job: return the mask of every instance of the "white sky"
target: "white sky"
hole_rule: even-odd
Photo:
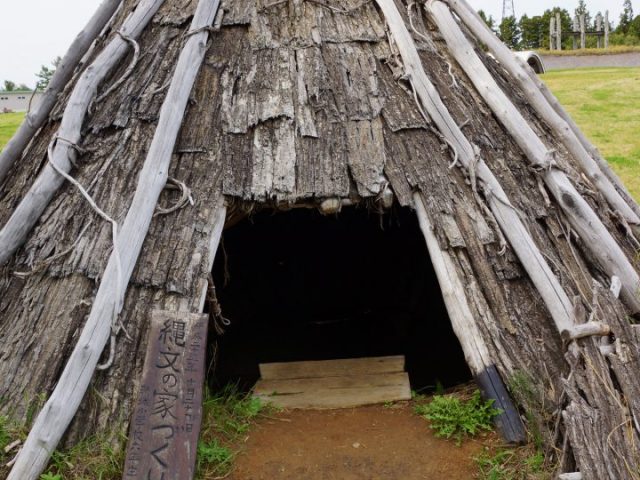
[[[35,75],[40,69],[41,65],[47,65],[57,56],[63,56],[70,44],[100,4],[100,0],[0,0],[0,82],[6,79],[32,86],[36,83]],[[546,9],[558,5],[572,12],[577,5],[578,0],[514,0],[516,13],[518,17],[525,13],[531,16],[540,14]],[[593,14],[609,9],[611,19],[616,23],[622,10],[623,0],[586,0],[587,6]],[[502,0],[468,0],[477,9],[483,9],[499,21],[502,13]],[[636,6],[639,0],[634,0],[634,5],[640,14],[640,6]]]

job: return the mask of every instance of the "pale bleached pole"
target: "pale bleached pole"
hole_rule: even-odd
[[[130,49],[130,42],[137,38],[165,0],[141,0],[134,11],[125,20],[119,32],[81,75],[71,93],[56,135],[61,139],[54,146],[51,160],[58,168],[66,173],[71,171],[73,157],[76,153],[74,145],[80,144],[82,128],[87,111],[101,83],[122,60]],[[24,242],[27,236],[46,208],[58,192],[65,180],[51,164],[47,163],[0,232],[0,265],[3,265]]]
[[[556,37],[557,45],[556,49],[559,51],[563,50],[562,49],[562,26],[561,15],[558,11],[558,13],[556,13]]]
[[[590,205],[577,191],[564,172],[554,165],[552,150],[546,146],[524,117],[502,90],[475,51],[447,6],[439,0],[430,0],[426,7],[454,58],[501,123],[524,152],[532,167],[538,170],[541,177],[557,203],[563,210],[572,228],[576,231],[585,247],[609,277],[617,276],[623,283],[622,297],[632,312],[640,312],[640,300],[637,296],[640,286],[640,277],[629,259]]]
[[[21,156],[29,143],[38,130],[46,121],[60,94],[71,78],[76,68],[95,40],[114,15],[121,3],[121,0],[104,0],[86,26],[77,36],[58,66],[37,106],[29,112],[18,130],[5,147],[0,154],[0,183],[1,185],[11,167]]]
[[[555,25],[555,21],[556,23],[555,17],[552,16],[550,19],[550,23],[549,46],[549,50],[553,51],[555,48],[556,43],[555,38],[555,32],[556,30]]]
[[[605,34],[604,35],[604,48],[607,49],[609,48],[609,39],[610,29],[609,16],[609,12],[608,9],[605,13],[605,17],[604,30]]]
[[[586,47],[586,29],[585,18],[585,14],[581,14],[580,17],[580,41],[581,49],[585,49]]]
[[[596,21],[597,43],[597,47],[598,49],[602,48],[602,39],[600,34],[602,33],[603,29],[603,18],[601,13],[598,13],[596,17]]]
[[[170,163],[189,98],[206,52],[209,35],[208,29],[213,23],[219,4],[219,0],[200,0],[184,47],[180,55],[167,96],[162,106],[156,131],[140,174],[134,197],[120,232],[119,240],[123,246],[119,257],[122,267],[122,284],[128,284],[152,220],[160,194],[165,187]],[[38,416],[7,480],[37,480],[76,413],[89,385],[100,357],[110,337],[113,311],[121,305],[123,298],[117,298],[117,258],[113,252],[109,259],[90,312],[89,317],[77,343],[51,396]]]
[[[590,144],[564,111],[559,103],[548,90],[537,76],[531,74],[531,69],[521,65],[513,54],[495,35],[486,25],[466,0],[447,0],[450,6],[479,42],[486,45],[488,49],[520,86],[526,94],[527,100],[550,127],[577,161],[584,173],[603,195],[614,210],[619,212],[630,224],[640,225],[640,210],[636,202],[626,193],[626,189],[610,170],[606,162]],[[617,190],[612,181],[617,185]]]
[[[486,200],[497,222],[548,309],[559,332],[571,329],[574,319],[573,305],[556,276],[551,269],[516,210],[512,205],[497,178],[482,159],[478,157],[477,149],[466,137],[445,106],[435,87],[429,79],[425,71],[414,40],[407,28],[395,2],[388,0],[375,0],[386,20],[392,37],[398,47],[407,77],[411,79],[414,91],[428,117],[457,152],[459,163],[467,169],[473,168],[477,179],[491,194]]]

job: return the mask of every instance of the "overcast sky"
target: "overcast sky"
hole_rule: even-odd
[[[35,75],[40,69],[41,65],[47,65],[57,56],[63,56],[76,35],[86,23],[99,4],[101,0],[21,0],[15,1],[1,0],[0,9],[0,82],[7,79],[32,86],[36,83]],[[516,13],[518,17],[525,13],[531,16],[540,14],[546,9],[558,4],[572,12],[579,0],[514,0]],[[588,7],[593,13],[610,9],[611,19],[617,22],[621,11],[622,0],[586,0]],[[483,9],[498,20],[502,14],[502,0],[469,0],[476,9]],[[634,0],[635,5],[639,0]]]

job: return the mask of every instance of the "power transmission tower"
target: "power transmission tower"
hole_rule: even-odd
[[[514,17],[515,19],[515,15],[514,0],[503,0],[503,7],[502,20],[509,17]]]

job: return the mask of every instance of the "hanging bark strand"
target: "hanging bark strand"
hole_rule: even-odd
[[[95,95],[100,84],[104,79],[129,51],[129,42],[122,37],[137,38],[165,0],[142,0],[134,12],[130,15],[121,28],[121,35],[116,36],[82,75],[74,89],[64,113],[57,136],[64,141],[57,143],[51,159],[60,169],[67,173],[71,170],[81,136],[82,125],[88,108]],[[58,174],[52,166],[47,164],[15,211],[0,232],[0,265],[4,264],[8,259],[23,243],[31,230],[64,182],[64,178]]]
[[[36,109],[29,112],[18,130],[0,154],[0,186],[11,166],[20,158],[26,147],[40,127],[45,123],[60,94],[71,78],[76,68],[95,40],[114,15],[123,0],[104,0],[96,12],[85,27],[78,35],[56,69],[54,74]]]
[[[559,332],[569,329],[573,323],[573,307],[571,302],[522,222],[515,209],[510,203],[500,184],[484,162],[476,157],[476,152],[472,144],[468,141],[447,110],[434,87],[427,77],[414,43],[395,4],[384,0],[376,0],[386,19],[393,38],[399,49],[406,72],[410,79],[422,106],[444,136],[456,150],[459,156],[459,162],[483,183],[486,191],[487,201],[498,223],[547,306]]]
[[[610,277],[617,276],[621,279],[623,286],[623,297],[628,306],[635,312],[640,312],[640,301],[637,296],[640,286],[640,277],[616,241],[589,205],[576,190],[564,172],[560,171],[554,163],[550,150],[540,139],[510,100],[501,89],[483,64],[466,38],[445,4],[440,1],[432,0],[427,5],[427,9],[436,23],[448,46],[450,51],[494,113],[525,153],[533,167],[540,172],[545,183],[565,213],[573,228]]]
[[[527,72],[530,68],[522,68],[509,48],[496,37],[465,0],[445,0],[481,43],[485,44],[500,63],[520,86],[527,95],[527,99],[532,106],[547,123],[577,161],[586,175],[604,196],[613,209],[619,211],[627,221],[633,224],[640,224],[640,218],[634,201],[625,201],[614,187],[609,175],[603,175],[601,168],[607,162],[603,161],[596,163],[600,157],[598,153],[592,157],[589,152],[593,152],[587,141],[577,128],[573,128],[569,122],[550,103]]]
[[[159,123],[141,173],[135,195],[119,236],[128,248],[122,253],[123,283],[128,283],[135,265],[154,213],[160,195],[166,183],[170,161],[189,97],[206,51],[209,34],[205,27],[211,26],[219,5],[219,0],[200,0],[192,24],[191,30],[203,29],[188,38],[178,61],[171,86],[161,110]],[[114,298],[114,289],[117,282],[115,258],[111,255],[86,324],[53,393],[38,416],[14,467],[7,480],[36,480],[44,468],[48,460],[75,414],[85,393],[102,352],[108,340],[111,328],[109,318],[114,308],[122,303],[122,299]]]

